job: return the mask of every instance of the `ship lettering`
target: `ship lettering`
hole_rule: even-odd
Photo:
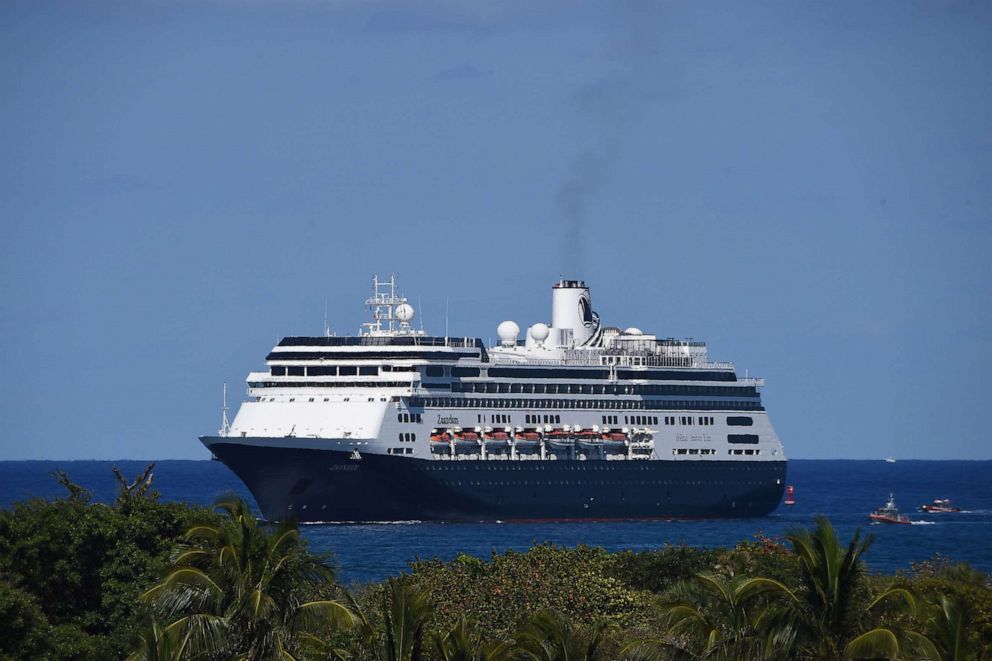
[[[437,424],[459,424],[459,419],[454,416],[445,416],[438,414]]]

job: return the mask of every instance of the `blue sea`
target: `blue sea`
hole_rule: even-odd
[[[344,583],[376,581],[405,570],[413,559],[439,557],[448,560],[463,552],[488,559],[492,551],[523,550],[541,541],[570,546],[582,544],[601,546],[610,550],[647,550],[674,543],[703,547],[730,546],[761,533],[777,538],[792,526],[810,526],[817,514],[826,514],[845,539],[859,527],[877,537],[866,558],[870,571],[892,573],[939,554],[992,573],[992,461],[906,461],[792,460],[789,465],[788,483],[795,485],[796,506],[781,506],[769,517],[733,520],[683,520],[644,522],[619,522],[442,524],[431,523],[320,525],[303,526],[312,549],[332,552]],[[117,465],[127,477],[137,475],[148,462],[137,461],[0,462],[0,508],[30,497],[55,498],[65,492],[50,474],[57,469],[65,470],[74,481],[92,490],[96,500],[111,501],[117,489],[111,469]],[[166,499],[208,506],[219,493],[234,491],[252,499],[240,481],[220,462],[167,460],[156,463],[154,485]],[[899,507],[915,521],[910,526],[870,524],[867,513],[885,502],[892,491]],[[925,514],[916,508],[936,497],[949,497],[964,511],[952,514]]]

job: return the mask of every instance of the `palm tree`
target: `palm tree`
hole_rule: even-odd
[[[793,640],[787,617],[798,602],[797,597],[783,584],[771,578],[730,578],[709,574],[697,574],[693,580],[679,585],[674,591],[676,599],[662,604],[661,610],[668,628],[669,639],[651,639],[635,641],[623,651],[642,659],[678,657],[730,659],[749,658],[781,658],[787,655]],[[674,642],[681,639],[690,642],[690,647],[683,647]]]
[[[840,546],[835,532],[828,519],[821,516],[816,518],[816,528],[812,531],[805,529],[793,529],[786,534],[800,563],[802,591],[801,596],[805,603],[802,612],[802,620],[818,658],[838,658],[844,648],[844,641],[851,633],[856,591],[865,572],[861,558],[875,539],[870,535],[862,539],[858,529],[845,550]]]
[[[222,524],[202,523],[189,528],[185,537],[193,546],[178,556],[164,579],[141,597],[151,603],[170,621],[167,631],[184,641],[184,654],[212,657],[235,655],[243,659],[291,658],[301,640],[320,636],[328,631],[353,625],[353,617],[349,609],[338,601],[321,598],[335,588],[333,572],[323,560],[307,552],[295,521],[287,521],[274,526],[260,525],[245,501],[228,495],[217,500],[214,506],[226,517]]]
[[[943,661],[963,661],[967,659],[989,658],[992,654],[988,648],[982,649],[979,643],[971,636],[973,623],[971,610],[963,600],[952,598],[940,593],[937,599],[926,604],[923,610],[922,620],[927,639],[932,645],[932,656],[925,657]]]
[[[844,657],[854,659],[890,659],[903,658],[936,659],[936,651],[931,641],[925,636],[915,631],[895,626],[879,626],[860,635],[847,644],[844,651]],[[882,604],[896,602],[897,611],[915,617],[919,614],[915,595],[907,589],[898,587],[886,590],[872,601],[867,607],[867,611],[873,611]]]
[[[603,648],[606,626],[598,623],[590,631],[574,628],[561,616],[544,611],[533,615],[527,619],[517,635],[517,647],[521,658],[530,661],[594,661],[604,658]]]
[[[382,611],[383,627],[379,629],[359,606],[353,597],[349,596],[351,607],[357,618],[362,648],[353,658],[365,660],[370,659],[377,661],[420,661],[423,657],[424,630],[431,611],[426,597],[407,581],[400,578],[389,578],[382,600]]]
[[[473,631],[465,617],[461,617],[445,635],[434,635],[434,643],[436,655],[440,661],[510,661],[514,652],[514,641],[504,641],[497,643],[487,643]]]
[[[187,636],[179,636],[177,631],[164,628],[152,618],[145,629],[141,632],[137,649],[127,657],[127,661],[175,661],[182,658],[186,653],[189,640]]]

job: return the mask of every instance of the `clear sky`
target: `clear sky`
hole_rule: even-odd
[[[447,299],[452,334],[491,338],[502,318],[525,325],[550,318],[550,287],[560,275],[586,278],[603,323],[710,342],[710,356],[766,378],[765,403],[791,458],[989,458],[992,376],[992,4],[986,2],[541,2],[189,1],[55,2],[6,0],[0,4],[0,418],[0,458],[207,458],[195,436],[218,428],[222,383],[229,382],[234,408],[244,395],[244,379],[282,335],[320,334],[325,301],[334,331],[356,332],[372,272],[396,273],[429,332],[443,333]]]

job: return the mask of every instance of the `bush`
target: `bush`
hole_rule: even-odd
[[[137,630],[148,610],[138,602],[138,595],[157,579],[190,520],[205,515],[205,510],[175,503],[159,503],[154,492],[136,494],[122,488],[121,496],[114,505],[88,503],[86,492],[73,484],[68,498],[51,501],[36,499],[17,504],[12,509],[0,511],[0,575],[5,583],[4,604],[19,600],[31,614],[24,618],[19,640],[30,641],[42,636],[58,658],[77,659],[122,658],[131,648]],[[36,606],[42,618],[28,604]]]
[[[426,595],[434,610],[429,627],[434,631],[447,631],[462,615],[469,614],[495,639],[509,637],[527,615],[540,611],[548,611],[561,614],[574,624],[589,625],[601,622],[614,624],[628,631],[643,628],[650,617],[652,599],[650,594],[630,587],[608,573],[610,554],[603,549],[590,547],[564,548],[551,545],[538,545],[525,552],[508,551],[504,554],[493,553],[489,562],[463,555],[448,563],[434,560],[413,563],[410,582]]]

